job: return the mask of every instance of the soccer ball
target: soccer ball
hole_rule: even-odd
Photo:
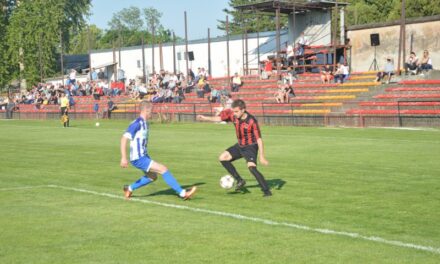
[[[101,126],[100,125],[100,123],[98,122],[94,125],[97,127]]]
[[[234,183],[234,178],[230,175],[226,175],[220,178],[220,186],[225,189],[229,189],[233,187]]]

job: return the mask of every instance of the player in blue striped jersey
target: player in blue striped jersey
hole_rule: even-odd
[[[135,167],[143,171],[144,175],[137,181],[130,185],[123,186],[124,194],[128,200],[131,196],[133,191],[154,181],[157,179],[157,173],[161,174],[165,182],[183,199],[188,199],[197,191],[195,186],[186,190],[182,188],[168,169],[167,167],[151,159],[148,154],[147,149],[149,130],[149,126],[148,119],[151,117],[152,105],[149,101],[142,101],[139,106],[140,110],[140,116],[132,122],[122,137],[120,146],[121,154],[121,160],[120,165],[123,169],[128,167],[127,150],[127,142],[130,141],[130,163]]]

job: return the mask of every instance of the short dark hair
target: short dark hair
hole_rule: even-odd
[[[246,109],[246,105],[244,101],[240,99],[235,99],[237,100],[234,100],[231,106],[233,108],[238,107],[240,110],[245,109]]]

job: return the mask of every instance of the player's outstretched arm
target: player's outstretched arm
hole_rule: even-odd
[[[262,138],[259,138],[257,141],[258,146],[259,150],[260,154],[259,152],[259,157],[260,163],[266,166],[269,165],[268,159],[267,161],[265,157],[264,146]]]
[[[122,168],[126,168],[128,167],[127,152],[126,148],[127,144],[127,142],[129,139],[123,136],[121,138],[120,148],[121,154],[121,158],[120,165]]]
[[[216,116],[210,117],[212,116],[197,115],[197,120],[200,121],[218,122],[222,121],[220,116]]]

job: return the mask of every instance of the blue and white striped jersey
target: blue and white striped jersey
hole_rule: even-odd
[[[130,139],[130,161],[136,160],[143,156],[147,156],[147,148],[149,132],[149,123],[139,116],[137,119],[132,122],[126,131],[123,136]]]

